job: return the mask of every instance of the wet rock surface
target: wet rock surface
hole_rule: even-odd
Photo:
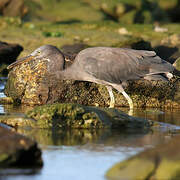
[[[45,105],[36,107],[32,110],[28,111],[25,116],[5,115],[1,117],[0,122],[14,127],[21,127],[44,128],[80,128],[89,129],[110,128],[129,129],[135,130],[136,129],[149,129],[153,125],[152,121],[149,121],[145,119],[129,116],[119,110],[114,109],[94,107],[78,105],[79,104],[53,104],[51,105]]]
[[[109,179],[115,180],[117,179],[121,180],[128,179],[134,180],[135,179],[149,180],[154,179],[179,179],[180,177],[180,165],[179,140],[180,136],[178,135],[179,136],[172,138],[169,142],[162,145],[159,145],[152,149],[147,150],[129,159],[117,164],[114,166],[107,172],[106,177]]]
[[[16,133],[11,130],[1,127],[0,128],[0,167],[25,167],[41,167],[42,165],[41,152],[39,148],[37,147],[37,143],[26,137]]]

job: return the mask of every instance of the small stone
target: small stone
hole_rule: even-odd
[[[127,29],[123,27],[118,29],[118,33],[124,35],[130,35],[131,33],[127,31]]]

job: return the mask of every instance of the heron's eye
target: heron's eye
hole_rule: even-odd
[[[40,52],[42,51],[37,51],[38,54],[42,53]]]

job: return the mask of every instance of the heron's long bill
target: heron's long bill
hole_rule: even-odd
[[[16,66],[29,61],[35,58],[33,57],[35,56],[30,55],[22,58],[21,58],[8,66],[7,69],[11,69],[15,67]]]

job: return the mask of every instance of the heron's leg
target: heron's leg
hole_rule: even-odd
[[[110,104],[109,108],[114,108],[115,103],[115,99],[113,94],[112,87],[110,86],[106,86],[107,89],[109,93],[110,99]]]
[[[132,100],[127,93],[126,93],[121,85],[115,85],[117,84],[113,85],[114,88],[123,94],[123,96],[127,99],[130,109],[133,109],[133,101]]]
[[[125,91],[122,91],[123,96],[126,98],[129,104],[130,109],[133,109],[133,102],[131,98],[129,96]]]

